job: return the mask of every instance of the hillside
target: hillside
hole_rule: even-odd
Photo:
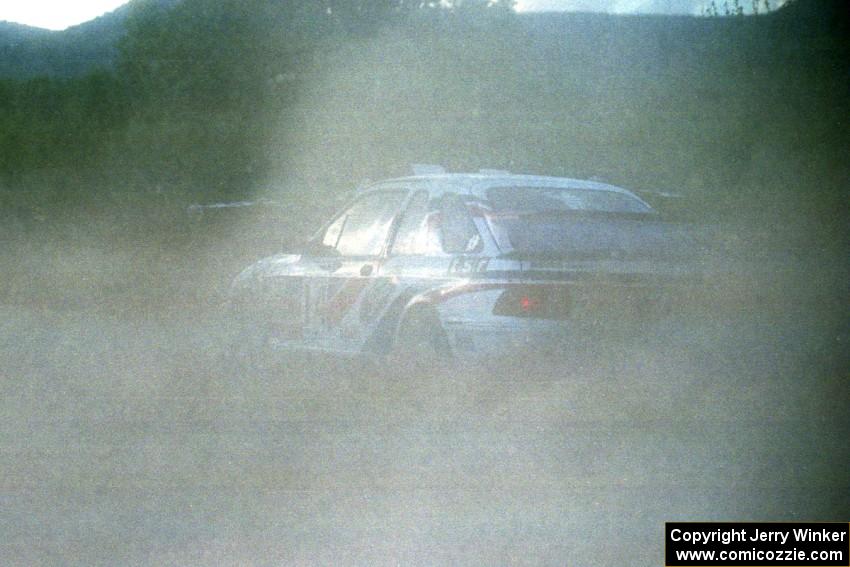
[[[115,10],[88,22],[60,31],[47,30],[4,21],[0,22],[0,78],[22,79],[39,76],[66,77],[78,76],[99,69],[112,69],[119,55],[118,44],[127,33],[126,20],[135,11],[168,10],[182,0],[133,0]],[[772,26],[792,36],[809,36],[827,33],[836,37],[847,33],[850,8],[843,0],[796,0],[787,4],[780,10],[772,14]],[[525,14],[521,16],[541,28],[556,28],[558,20],[591,23],[597,16],[566,13],[542,13],[538,14]],[[669,17],[656,17],[658,22],[693,20],[693,18]]]
[[[274,198],[302,198],[305,184],[332,196],[358,180],[406,172],[409,162],[439,162],[453,169],[504,167],[520,171],[603,178],[632,188],[679,192],[711,214],[803,202],[808,207],[829,208],[842,185],[848,134],[831,116],[848,114],[846,10],[841,3],[799,0],[768,16],[735,18],[545,14],[512,15],[458,10],[413,11],[402,19],[397,13],[366,10],[393,3],[344,3],[332,14],[307,2],[186,0],[164,14],[165,0],[137,0],[124,10],[59,34],[17,29],[43,43],[97,33],[104,41],[122,25],[129,27],[116,71],[66,83],[42,80],[19,84],[0,82],[0,100],[15,111],[4,116],[0,150],[0,177],[9,188],[37,188],[45,200],[83,200],[100,191],[115,196],[111,181],[120,180],[121,191],[136,194],[154,190],[188,202],[251,197],[258,187],[268,188]],[[812,199],[793,192],[809,187],[829,199]]]
[[[173,4],[178,0],[135,0],[95,19],[61,31],[54,31],[7,22],[0,22],[0,78],[25,79],[39,76],[62,77],[78,76],[100,69],[111,69],[118,57],[118,43],[126,33],[125,23],[135,6],[141,3],[160,5],[165,8]]]

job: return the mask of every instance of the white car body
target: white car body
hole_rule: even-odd
[[[232,300],[260,334],[264,345],[279,350],[310,350],[349,355],[381,355],[393,351],[402,328],[414,312],[427,314],[426,320],[440,336],[436,348],[453,357],[488,357],[516,350],[558,353],[580,335],[628,321],[633,328],[650,321],[660,299],[671,286],[683,286],[696,277],[692,252],[677,252],[687,240],[675,226],[660,222],[649,205],[627,189],[592,181],[493,172],[485,174],[429,174],[383,181],[358,192],[357,197],[298,253],[274,255],[246,268],[232,283]]]

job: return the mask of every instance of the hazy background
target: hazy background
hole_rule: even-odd
[[[4,564],[258,564],[299,563],[660,564],[665,520],[843,520],[847,512],[848,258],[848,16],[844,2],[800,0],[755,17],[513,13],[507,3],[457,2],[438,8],[390,1],[333,2],[137,0],[115,13],[62,33],[0,25],[0,478],[0,558]],[[476,367],[437,377],[320,365],[259,369],[238,382],[219,340],[232,325],[216,311],[228,281],[242,266],[302,239],[363,181],[408,173],[411,162],[440,163],[455,171],[492,167],[527,173],[595,177],[639,191],[670,218],[713,236],[715,276],[686,293],[673,318],[637,337],[621,337],[577,354],[561,366],[518,370],[521,380],[496,380]],[[200,211],[190,205],[249,200],[257,206]]]
[[[53,0],[31,0],[26,2],[18,0],[6,2],[0,9],[0,21],[4,21],[53,30],[61,30],[88,22],[116,10],[120,11],[129,3],[125,0],[80,0],[70,3]],[[537,11],[578,11],[591,12],[685,14],[701,14],[712,5],[711,1],[700,0],[521,0],[516,2],[514,7],[518,12]],[[777,0],[772,3],[760,0],[745,5],[740,2],[727,4],[730,10],[735,10],[739,5],[744,13],[755,13],[781,7],[787,0]]]

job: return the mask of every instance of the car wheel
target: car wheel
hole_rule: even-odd
[[[405,373],[412,372],[419,375],[442,371],[448,368],[452,359],[451,350],[444,330],[436,313],[431,308],[423,307],[414,307],[406,315],[399,328],[394,345],[392,358],[396,364],[391,365],[400,373],[403,368]]]

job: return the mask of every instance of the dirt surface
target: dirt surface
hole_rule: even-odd
[[[615,349],[585,354],[544,371],[531,361],[497,379],[472,368],[434,376],[408,376],[404,367],[382,372],[340,361],[274,366],[239,375],[217,345],[228,323],[202,310],[167,309],[157,314],[7,305],[0,308],[0,553],[4,565],[56,565],[491,564],[662,565],[664,521],[682,520],[842,520],[850,508],[846,465],[850,460],[846,431],[846,338],[842,314],[798,300],[784,308],[736,309],[682,325],[672,322]]]

